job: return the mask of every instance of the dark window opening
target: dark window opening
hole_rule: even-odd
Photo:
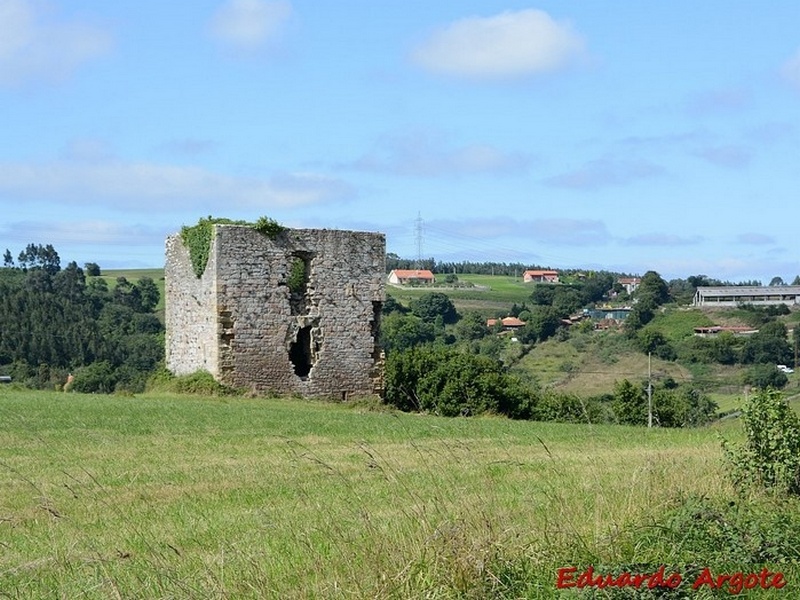
[[[373,313],[370,325],[370,332],[373,339],[373,351],[372,356],[375,361],[379,360],[382,349],[380,345],[380,325],[383,303],[378,301],[373,301],[372,303]]]
[[[311,326],[307,326],[302,328],[298,331],[296,340],[291,344],[289,354],[290,359],[294,366],[294,371],[297,376],[304,378],[308,376],[313,365],[312,361],[311,344]]]
[[[290,300],[291,314],[296,315],[306,314],[309,308],[308,287],[311,268],[311,254],[306,252],[295,252],[292,257],[287,283],[290,293]]]

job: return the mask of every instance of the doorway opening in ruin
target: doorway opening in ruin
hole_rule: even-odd
[[[294,371],[296,375],[302,378],[307,378],[313,365],[311,345],[311,325],[299,328],[296,339],[290,346],[289,355],[291,361],[294,367]]]

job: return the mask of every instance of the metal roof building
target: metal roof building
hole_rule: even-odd
[[[763,287],[741,286],[725,286],[721,287],[698,287],[693,302],[693,306],[734,307],[741,304],[766,305],[776,305],[780,304],[793,305],[800,304],[800,286],[775,286]]]

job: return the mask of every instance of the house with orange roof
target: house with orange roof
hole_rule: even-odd
[[[523,272],[523,282],[544,283],[559,283],[559,279],[558,272],[554,270],[527,270]]]
[[[500,319],[488,319],[486,323],[487,327],[493,327],[500,323],[504,330],[515,330],[520,328],[526,325],[526,323],[516,317],[511,316]]]
[[[418,284],[424,284],[426,285],[435,283],[435,276],[430,270],[424,269],[413,269],[409,270],[403,269],[395,269],[390,272],[388,276],[388,283],[397,285]]]

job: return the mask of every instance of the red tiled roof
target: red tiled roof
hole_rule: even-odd
[[[433,274],[430,270],[409,270],[397,269],[392,271],[398,278],[405,279],[433,279],[435,278]]]
[[[526,323],[518,318],[509,316],[499,320],[504,327],[523,327]],[[492,327],[498,323],[498,319],[487,319],[487,327]]]
[[[537,276],[553,275],[557,276],[558,272],[554,270],[526,270],[522,275]]]

